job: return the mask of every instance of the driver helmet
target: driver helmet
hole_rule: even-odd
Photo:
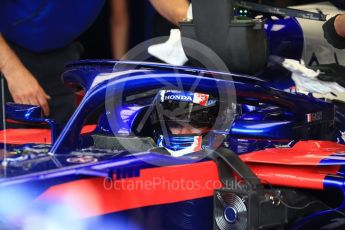
[[[210,135],[206,135],[213,129],[217,119],[224,124],[227,122],[232,123],[234,107],[227,110],[219,116],[219,101],[217,98],[205,93],[201,93],[175,90],[160,90],[153,104],[155,107],[152,121],[154,132],[154,137],[159,147],[164,147],[172,156],[179,157],[192,153],[197,152],[210,146]]]

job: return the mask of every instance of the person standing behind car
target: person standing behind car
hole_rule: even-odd
[[[45,116],[49,116],[53,119],[61,123],[66,122],[74,110],[75,106],[74,94],[62,83],[60,76],[66,63],[72,61],[79,59],[81,48],[74,40],[91,25],[96,18],[102,7],[105,0],[34,0],[30,1],[24,0],[2,0],[0,3],[0,70],[5,80],[4,92],[5,96],[5,102],[13,101],[16,103],[38,105],[42,107]],[[2,121],[2,105],[0,117]],[[2,122],[0,127],[2,130]]]

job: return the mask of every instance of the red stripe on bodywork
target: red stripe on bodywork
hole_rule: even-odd
[[[221,183],[218,178],[218,172],[216,164],[212,161],[184,165],[161,167],[140,170],[140,177],[116,180],[108,181],[103,178],[84,179],[67,183],[56,185],[50,188],[41,195],[36,202],[51,202],[66,203],[76,209],[81,218],[92,217],[132,209],[149,206],[167,204],[212,196],[215,188],[221,188]],[[284,186],[296,188],[317,189],[322,190],[325,176],[336,174],[340,166],[315,167],[311,166],[307,167],[260,164],[249,164],[250,167],[263,183],[278,186]]]
[[[9,129],[1,131],[0,132],[0,141],[1,143],[14,144],[24,144],[29,143],[46,144],[50,144],[51,142],[51,133],[49,129]]]
[[[292,166],[280,165],[258,164],[249,164],[252,171],[258,176],[262,183],[279,186],[284,186],[296,188],[313,189],[324,190],[324,180],[327,175],[336,175],[340,167],[341,166],[326,166],[322,167],[308,166]]]
[[[28,143],[41,144],[51,144],[51,133],[50,129],[6,129],[8,130],[4,130],[0,131],[0,143],[4,143],[6,138],[6,143],[9,144],[24,144]],[[86,133],[91,132],[95,129],[96,125],[87,125],[82,129],[81,133]]]
[[[97,216],[125,210],[148,206],[172,203],[212,196],[215,188],[220,188],[221,184],[218,179],[218,173],[216,164],[212,162],[204,162],[195,164],[161,167],[141,170],[140,177],[136,178],[123,179],[110,182],[102,178],[84,179],[54,186],[50,188],[41,195],[36,202],[52,203],[51,202],[66,203],[76,209],[82,218]]]
[[[345,145],[338,144],[334,142],[326,141],[300,141],[290,148],[275,148],[267,149],[246,154],[240,156],[243,161],[249,163],[263,163],[268,164],[291,165],[296,165],[315,166],[319,165],[320,161],[336,153],[345,152]]]

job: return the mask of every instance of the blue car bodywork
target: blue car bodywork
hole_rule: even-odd
[[[335,142],[339,131],[334,116],[344,116],[335,110],[334,104],[305,95],[283,91],[293,86],[289,72],[276,66],[271,66],[255,77],[188,67],[176,67],[155,63],[95,60],[72,63],[67,66],[63,76],[64,82],[72,87],[85,89],[85,96],[68,123],[62,128],[49,119],[39,117],[40,111],[38,107],[22,105],[7,105],[7,116],[13,120],[35,123],[47,123],[51,127],[52,144],[27,143],[23,145],[9,144],[4,145],[6,151],[2,159],[0,186],[0,225],[5,229],[36,229],[42,226],[60,229],[116,229],[212,229],[215,223],[214,210],[214,191],[224,186],[221,180],[217,165],[212,159],[190,155],[180,158],[175,158],[158,148],[152,139],[152,126],[145,116],[152,106],[152,102],[159,90],[176,88],[209,94],[223,98],[224,103],[236,103],[236,117],[229,127],[211,130],[210,146],[219,134],[224,138],[220,146],[237,153],[264,184],[288,193],[318,198],[307,203],[308,207],[318,200],[319,205],[297,216],[283,221],[286,229],[342,228],[344,224],[344,155],[345,147]],[[275,22],[267,22],[271,54],[297,59],[302,56],[303,36],[294,18],[278,21],[286,26],[277,34],[270,30]],[[82,128],[93,114],[97,114],[97,124],[93,132],[81,133]],[[236,213],[230,205],[223,213],[228,223],[237,224]],[[264,226],[274,228],[282,223]],[[277,208],[285,207],[283,203],[278,203]]]
[[[179,189],[183,196],[174,201],[157,197],[156,202],[150,203],[139,201],[137,205],[128,205],[124,208],[117,208],[115,201],[120,198],[109,198],[108,190],[104,190],[104,178],[112,178],[116,174],[116,180],[129,180],[144,177],[145,173],[156,170],[163,174],[173,172],[178,179],[186,167],[190,177],[198,176],[204,180],[214,180],[217,173],[215,165],[209,160],[195,161],[194,157],[176,158],[149,149],[131,152],[125,150],[96,148],[94,136],[126,136],[130,138],[141,137],[135,129],[136,120],[142,118],[141,110],[146,110],[158,90],[174,88],[178,83],[187,90],[195,81],[199,81],[195,91],[214,94],[216,88],[219,92],[234,89],[228,95],[236,97],[236,101],[241,107],[241,112],[228,130],[215,130],[228,137],[223,144],[238,153],[245,153],[307,139],[328,140],[334,128],[334,105],[302,94],[293,94],[267,87],[263,81],[253,77],[236,75],[182,67],[173,67],[161,64],[105,61],[82,61],[68,65],[64,74],[64,81],[71,86],[80,85],[87,90],[84,98],[71,119],[50,146],[30,144],[19,146],[8,145],[7,148],[18,153],[7,158],[4,177],[0,180],[1,192],[1,202],[10,201],[10,205],[3,205],[2,215],[10,219],[27,208],[38,211],[41,204],[37,205],[47,196],[59,203],[61,197],[68,196],[63,193],[52,195],[59,186],[78,186],[74,184],[93,180],[108,200],[109,204],[97,211],[90,207],[88,212],[80,217],[88,227],[97,226],[101,223],[109,223],[113,226],[134,229],[211,229],[213,224],[212,193],[209,188],[206,194],[200,191],[191,196]],[[101,107],[102,114],[96,128],[92,133],[80,134],[82,128],[89,116]],[[123,101],[124,98],[147,92],[149,89],[152,93],[143,101],[135,104],[136,100]],[[95,195],[84,185],[80,185],[81,193],[72,196],[75,201],[81,196],[86,196],[88,201]],[[115,103],[110,111],[105,108],[106,101],[111,97],[119,97],[114,101],[122,103],[119,108]],[[331,187],[335,184],[343,184],[343,178],[326,178],[324,183]],[[14,112],[11,117],[18,120],[21,115],[14,110],[23,110],[23,108],[9,107]],[[207,175],[198,171],[198,167],[205,167],[204,163],[208,166]],[[34,111],[28,110],[27,121],[34,120]],[[328,210],[325,214],[319,213],[319,215],[340,215]],[[57,205],[47,202],[42,210]],[[154,221],[147,220],[148,215],[154,215]],[[340,160],[335,164],[342,165],[344,160]],[[320,221],[319,217],[308,217]],[[97,81],[101,77],[106,80]],[[126,72],[121,68],[126,66]],[[326,163],[327,166],[335,163]],[[113,182],[109,182],[110,188]]]

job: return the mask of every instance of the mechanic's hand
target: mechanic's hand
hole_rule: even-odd
[[[339,17],[343,17],[345,16],[336,15],[330,19],[325,23],[323,25],[324,36],[327,41],[334,47],[340,49],[345,49],[345,37],[340,36],[337,31],[335,25],[337,19],[337,21],[337,23],[344,23],[342,26],[345,27],[345,25],[345,23],[342,19],[341,22],[338,22],[340,19]]]
[[[330,64],[324,64],[322,65],[310,66],[310,68],[316,70],[320,70],[320,73],[318,77],[316,77],[320,80],[330,82],[336,82],[340,85],[345,88],[345,66],[344,66],[334,63]]]
[[[49,108],[48,101],[50,98],[42,88],[38,82],[28,70],[20,63],[15,64],[3,69],[3,73],[7,81],[9,90],[12,96],[15,103],[24,104],[35,105],[39,105],[42,109],[45,116],[49,116],[50,113]]]

